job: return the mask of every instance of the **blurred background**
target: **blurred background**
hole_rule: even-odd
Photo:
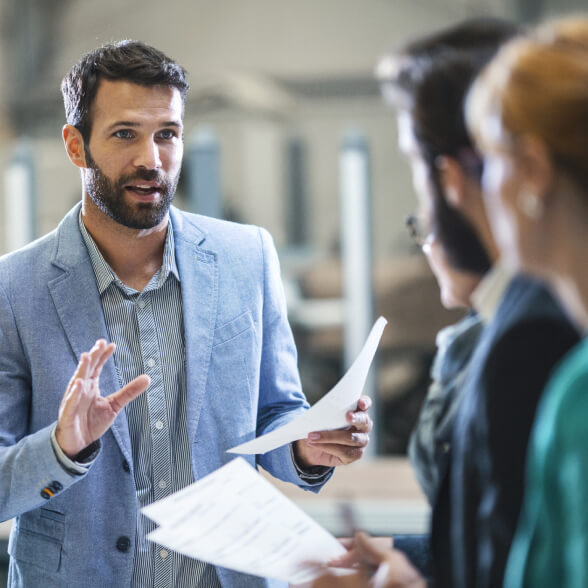
[[[140,39],[164,51],[188,70],[191,87],[187,97],[185,121],[185,160],[175,205],[184,209],[266,227],[273,234],[280,256],[291,322],[298,344],[300,369],[306,393],[312,403],[334,385],[360,349],[374,320],[381,314],[389,321],[366,387],[375,400],[373,415],[377,427],[371,443],[371,463],[375,463],[373,487],[386,494],[408,483],[405,499],[423,501],[403,459],[409,434],[426,391],[437,330],[460,317],[441,308],[438,289],[422,255],[405,232],[404,218],[413,211],[414,201],[408,167],[396,151],[396,120],[382,103],[373,72],[379,56],[408,39],[471,16],[492,15],[530,23],[551,15],[582,9],[585,0],[181,0],[0,0],[0,253],[8,252],[53,229],[81,196],[79,172],[67,160],[60,134],[64,119],[59,82],[81,54],[105,42],[127,38]],[[393,462],[400,470],[384,470]],[[353,476],[341,484],[353,486]]]

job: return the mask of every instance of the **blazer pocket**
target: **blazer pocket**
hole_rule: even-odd
[[[211,418],[210,426],[217,429],[217,434],[222,436],[227,444],[239,438],[246,431],[250,431],[255,428],[254,423],[258,401],[257,396],[259,365],[259,346],[250,312],[245,312],[216,330],[208,373],[206,415]]]
[[[17,527],[10,541],[8,551],[14,559],[51,571],[58,571],[60,566],[62,546],[65,535],[65,514],[55,509],[43,507],[22,515],[18,519]]]
[[[213,347],[223,344],[238,336],[249,329],[253,328],[253,320],[249,311],[245,312],[229,322],[217,328],[214,335]]]
[[[54,538],[24,529],[20,529],[12,538],[9,544],[8,552],[15,560],[32,565],[48,571],[55,572],[59,570],[61,562],[62,543]]]

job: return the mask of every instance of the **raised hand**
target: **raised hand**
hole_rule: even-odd
[[[100,396],[99,379],[103,366],[112,355],[115,348],[115,343],[107,344],[104,339],[99,339],[89,352],[82,353],[78,366],[69,383],[60,405],[55,438],[64,453],[69,457],[73,457],[83,449],[101,437],[110,427],[121,410],[149,386],[150,378],[146,375],[140,375],[118,391],[106,397]]]

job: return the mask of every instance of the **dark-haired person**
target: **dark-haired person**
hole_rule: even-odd
[[[419,204],[421,233],[431,265],[444,292],[445,284],[470,283],[469,300],[485,324],[473,351],[470,347],[468,364],[455,397],[445,396],[437,419],[429,417],[430,440],[441,431],[449,438],[445,460],[435,462],[440,479],[434,499],[431,541],[432,579],[435,586],[458,588],[501,586],[509,549],[516,526],[524,489],[524,463],[528,438],[538,400],[552,367],[577,340],[577,333],[543,285],[522,276],[514,276],[498,258],[498,248],[491,230],[481,192],[482,161],[466,129],[463,106],[470,84],[500,46],[517,32],[515,26],[495,19],[467,21],[447,31],[447,41],[443,32],[414,42],[407,49],[380,61],[378,72],[385,98],[398,112],[400,147],[408,155]],[[354,547],[342,562],[347,564],[359,561],[378,571],[377,586],[421,586],[425,581],[399,550],[383,550],[364,535],[359,535]],[[331,577],[316,583],[321,588],[331,585],[367,586],[370,579],[360,575],[341,580]],[[440,259],[454,269],[452,273],[435,271]],[[415,434],[422,439],[427,430],[422,415]],[[465,40],[485,39],[466,51],[466,41],[460,42],[460,30]]]
[[[10,540],[9,587],[119,586],[262,587],[283,584],[208,565],[168,551],[145,539],[153,525],[138,509],[188,485],[232,459],[224,450],[282,425],[307,408],[297,372],[295,347],[288,323],[276,252],[267,231],[181,212],[170,205],[176,190],[183,151],[183,113],[187,84],[184,70],[159,51],[140,42],[124,41],[103,46],[83,56],[62,83],[67,122],[62,131],[67,155],[81,173],[82,199],[51,234],[0,260],[0,520],[16,517]],[[372,423],[366,412],[370,399],[362,398],[357,411],[349,413],[350,429],[322,433],[249,460],[282,479],[316,491],[332,473],[331,467],[360,458]],[[68,386],[78,359],[92,364]],[[132,381],[126,395],[110,397],[112,392]],[[104,363],[114,347],[103,340],[115,343],[114,360]]]

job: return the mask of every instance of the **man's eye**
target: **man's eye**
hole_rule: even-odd
[[[125,129],[119,129],[121,130],[117,130],[114,134],[115,137],[122,139],[129,139],[133,137],[133,134],[131,130]]]
[[[161,139],[165,140],[169,140],[175,137],[176,133],[172,130],[168,129],[164,129],[158,133],[158,137]]]

